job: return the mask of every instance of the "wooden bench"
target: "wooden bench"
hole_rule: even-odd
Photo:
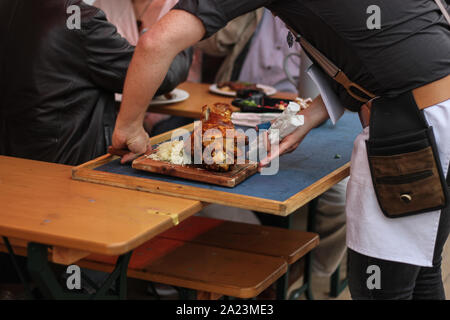
[[[289,266],[297,261],[318,245],[319,241],[318,235],[314,233],[286,229],[274,227],[248,224],[196,216],[192,216],[177,226],[162,233],[158,236],[165,238],[196,243],[206,245],[241,251],[260,254],[267,256],[279,257],[285,260]]]
[[[216,299],[224,295],[240,298],[252,298],[258,295],[286,273],[288,266],[304,256],[318,244],[318,236],[312,233],[212,219],[200,217],[191,217],[178,225],[137,248],[133,253],[128,268],[128,277],[185,288],[197,291],[197,299]],[[91,255],[75,263],[78,265],[90,269],[109,272],[113,270],[117,258],[109,256]],[[24,254],[23,250],[17,250],[18,254]]]

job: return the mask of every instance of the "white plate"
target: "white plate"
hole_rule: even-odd
[[[164,95],[161,95],[156,97],[151,101],[150,105],[163,105],[175,103],[183,101],[188,99],[190,95],[187,91],[180,89],[173,89],[175,90],[171,91],[172,97],[171,99],[167,99]],[[122,102],[122,95],[118,94],[116,96],[116,101]]]
[[[217,84],[212,84],[209,88],[210,91],[217,94],[227,96],[234,97],[236,96],[236,92],[234,91],[226,91],[221,89],[217,87]],[[266,95],[270,96],[271,95],[275,94],[277,91],[274,87],[269,86],[260,84],[257,84],[257,87],[263,89]]]
[[[187,91],[180,89],[173,89],[175,90],[171,91],[172,98],[168,99],[163,95],[158,96],[154,98],[150,104],[151,105],[162,105],[175,103],[184,101],[188,99],[190,95]]]

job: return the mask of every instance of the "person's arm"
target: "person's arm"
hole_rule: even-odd
[[[304,115],[304,125],[297,128],[294,132],[282,139],[278,148],[269,151],[267,157],[260,162],[260,167],[266,166],[274,159],[284,154],[289,153],[295,150],[300,144],[306,136],[312,129],[316,127],[324,121],[329,118],[328,113],[321,96],[319,95],[313,102],[309,108],[302,110],[299,114]]]
[[[159,87],[155,95],[160,95],[171,92],[174,89],[181,83],[187,80],[192,62],[194,49],[192,47],[190,48],[186,49],[179,53],[172,62],[168,71],[162,83]]]
[[[178,52],[192,46],[206,36],[210,36],[225,26],[227,22],[238,16],[268,4],[273,0],[227,0],[181,0],[174,9],[167,14],[146,33],[140,39],[130,66],[125,84],[122,103],[113,135],[113,147],[119,149],[127,149],[131,151],[122,158],[122,163],[132,160],[139,154],[145,153],[150,147],[148,136],[143,127],[143,119],[148,106],[171,62]]]
[[[83,47],[86,54],[86,62],[92,81],[98,86],[111,92],[120,93],[123,89],[126,75],[136,47],[129,44],[129,42],[118,33],[116,27],[107,20],[105,14],[100,10],[89,5],[83,4],[82,10],[83,24],[80,31]],[[172,62],[168,71],[163,81],[156,94],[164,94],[169,92],[175,88],[178,84],[186,80],[192,60],[192,49],[186,49],[178,54]]]
[[[200,40],[205,35],[205,29],[201,21],[192,14],[179,10],[172,10],[140,38],[130,65],[125,83],[122,101],[113,136],[113,147],[117,149],[128,149],[132,151],[122,158],[122,162],[130,161],[138,154],[145,153],[149,147],[149,138],[143,127],[143,119],[148,106],[157,89],[161,83],[172,61],[179,52],[191,46]]]

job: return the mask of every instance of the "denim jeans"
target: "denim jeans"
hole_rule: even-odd
[[[445,294],[443,285],[441,272],[442,252],[450,230],[450,206],[441,211],[438,231],[435,245],[433,263],[433,267],[422,267],[414,265],[384,260],[363,255],[348,248],[348,269],[349,287],[352,298],[356,300],[412,300],[445,300]],[[368,286],[368,280],[372,283],[369,278],[374,274],[373,270],[368,273],[368,267],[373,265],[378,266],[380,273],[380,287],[370,289],[373,285]]]

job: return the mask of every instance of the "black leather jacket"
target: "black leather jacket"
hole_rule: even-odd
[[[135,48],[118,34],[115,27],[109,23],[101,10],[78,1],[47,0],[43,1],[17,0],[0,0],[0,155],[12,156],[74,165],[82,163],[105,153],[110,144],[116,116],[114,93],[122,91],[127,69]],[[181,82],[186,79],[192,56],[187,50],[176,57],[158,93],[168,92]],[[81,13],[81,28],[70,30],[67,26],[67,19],[72,15],[66,11],[70,5],[78,5]]]

